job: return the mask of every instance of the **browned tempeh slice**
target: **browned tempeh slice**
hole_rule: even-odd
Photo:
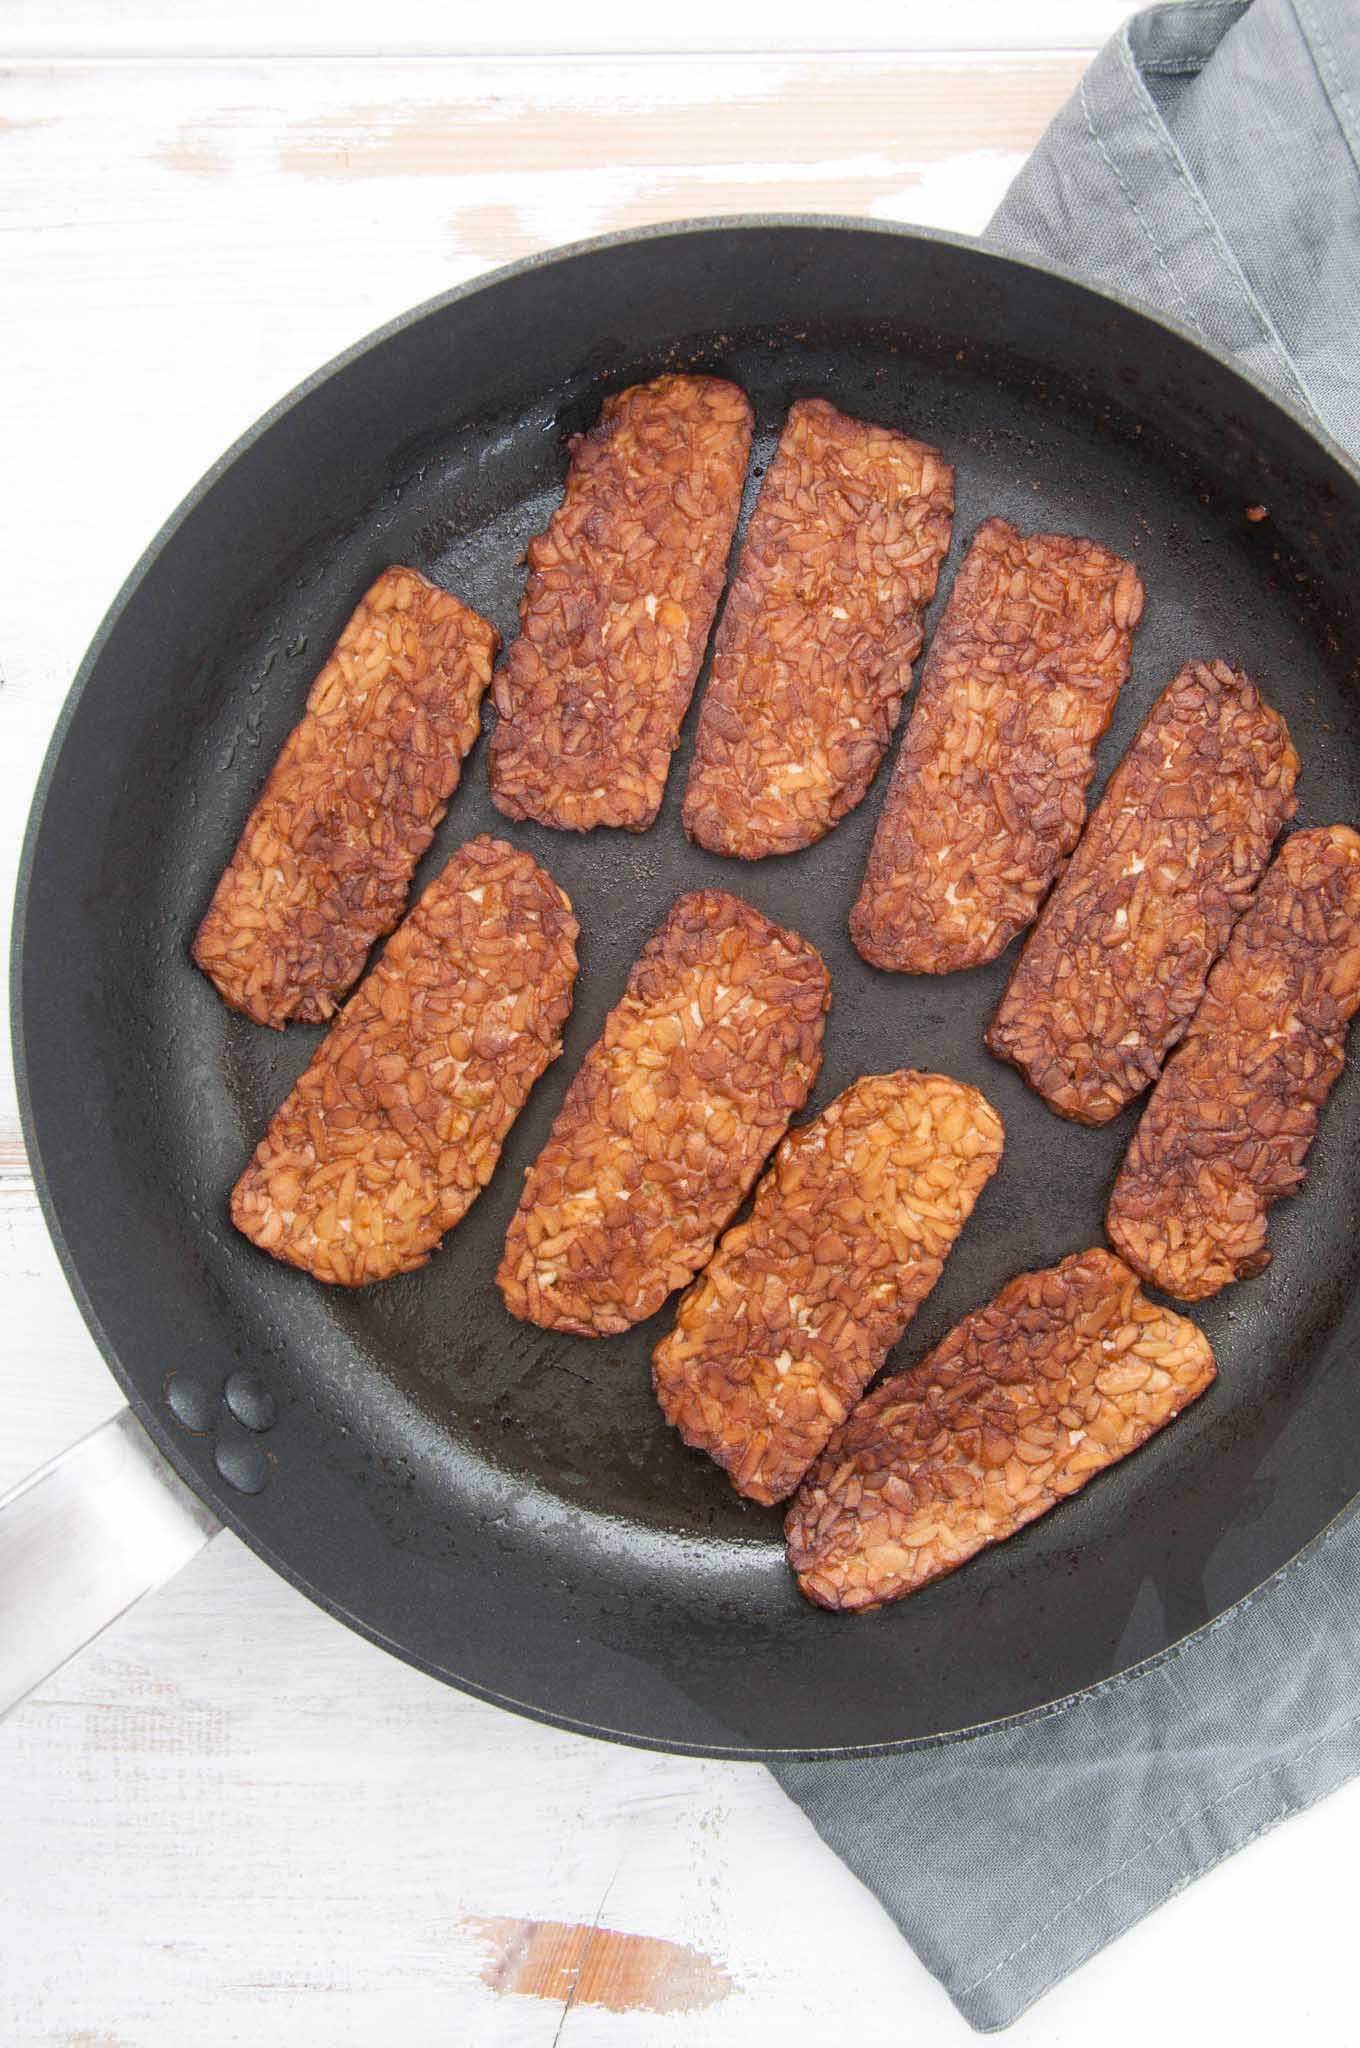
[[[489,750],[492,799],[506,815],[582,832],[600,824],[644,831],[656,818],[678,734],[703,660],[738,515],[751,435],[752,409],[738,386],[710,376],[666,375],[608,398],[596,428],[574,439],[563,501],[527,551],[530,572],[520,607],[521,632],[496,680],[493,696],[499,719]]]
[[[279,1027],[292,1018],[315,1022],[328,1018],[361,972],[370,947],[400,919],[414,872],[446,810],[479,727],[482,702],[500,638],[484,619],[411,568],[386,569],[361,600],[309,695],[306,713],[285,742],[193,941],[193,956],[227,1003],[259,1023]]]
[[[684,823],[691,838],[715,853],[751,859],[794,851],[818,840],[865,795],[892,737],[922,638],[921,620],[949,544],[953,507],[953,471],[933,448],[888,428],[848,417],[816,398],[793,405],[756,505],[717,637],[712,675],[704,700],[684,805]]]
[[[1216,1375],[1210,1344],[1192,1322],[1147,1300],[1129,1269],[1101,1248],[1012,1280],[990,1304],[968,1316],[914,1369],[890,1378],[861,1403],[833,1437],[792,1502],[785,1521],[789,1561],[802,1592],[816,1604],[839,1611],[866,1610],[903,1597],[1020,1529],[1141,1445],[1207,1389]]]
[[[1046,904],[986,1035],[991,1052],[1015,1065],[1055,1111],[1090,1126],[1107,1122],[1154,1079],[1195,1012],[1209,972],[1267,867],[1273,841],[1294,811],[1298,760],[1285,724],[1243,672],[1219,662],[1188,664],[1162,693],[1111,780],[1066,871]]]
[[[1080,837],[1097,742],[1106,729],[1129,668],[1132,637],[1145,597],[1133,565],[1091,540],[1043,533],[1026,536],[994,517],[981,525],[957,577],[932,645],[851,916],[851,938],[872,965],[905,972],[946,973],[992,960],[1032,920],[1062,861]]]
[[[508,1309],[524,1320],[589,1336],[616,1333],[645,1318],[709,1259],[716,1237],[748,1193],[765,1159],[805,1100],[818,1070],[831,980],[814,947],[725,891],[711,890],[681,896],[633,966],[623,995],[574,1078],[512,1220],[497,1278]]]
[[[982,1188],[1000,1163],[1004,1137],[999,1117],[978,1091],[941,1075],[905,1071],[857,1080],[814,1120],[786,1136],[760,1185],[750,1219],[728,1232],[707,1269],[681,1301],[675,1328],[654,1352],[654,1383],[663,1412],[689,1445],[706,1452],[726,1470],[738,1492],[767,1505],[789,1494],[858,1398],[934,1284]]]
[[[1153,1091],[1114,1185],[1107,1216],[1107,1233],[1124,1258],[1150,1283],[1183,1300],[1200,1300],[1268,1266],[1267,1224],[1270,1205],[1301,1188],[1321,1109],[1344,1066],[1347,1027],[1360,1002],[1360,836],[1345,826],[1302,831],[1286,841],[1209,978],[1206,994],[1179,1049],[1173,1054]]]
[[[274,1117],[231,1198],[234,1224],[263,1249],[325,1281],[353,1287],[416,1269],[464,1214],[493,1173],[504,1140],[539,1075],[558,1054],[576,975],[577,924],[567,897],[528,854],[485,836],[465,844],[422,895]]]

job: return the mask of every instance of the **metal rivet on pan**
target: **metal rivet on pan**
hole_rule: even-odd
[[[188,1431],[205,1435],[212,1430],[218,1414],[219,1395],[203,1381],[192,1374],[181,1370],[171,1375],[164,1387],[165,1399],[175,1417]]]
[[[247,1429],[257,1432],[269,1431],[276,1419],[277,1409],[273,1395],[257,1376],[244,1370],[237,1370],[227,1379],[224,1391],[226,1404],[232,1415]]]
[[[219,1437],[214,1447],[214,1461],[219,1475],[236,1490],[254,1495],[262,1490],[269,1476],[269,1462],[260,1446],[254,1442],[234,1437]]]

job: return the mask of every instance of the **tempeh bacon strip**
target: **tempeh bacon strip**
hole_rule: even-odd
[[[576,974],[577,923],[567,897],[528,854],[483,836],[465,845],[424,892],[274,1117],[231,1198],[235,1226],[263,1249],[327,1282],[354,1287],[420,1267],[490,1179],[509,1130],[540,1074],[559,1053]]]
[[[690,837],[712,852],[750,859],[793,851],[814,843],[862,799],[890,743],[922,638],[922,619],[950,541],[954,473],[935,449],[892,429],[848,417],[822,399],[794,403],[758,499],[718,631],[712,675],[704,699],[682,816]]]
[[[462,761],[474,742],[500,636],[484,619],[411,568],[386,569],[363,597],[310,691],[305,715],[286,740],[193,940],[193,957],[228,1004],[259,1023],[280,1028],[289,1020],[326,1021],[358,977],[371,948],[401,917],[414,873],[458,785]]]
[[[944,1076],[907,1071],[860,1078],[815,1118],[785,1137],[757,1191],[751,1218],[728,1231],[709,1266],[680,1302],[676,1326],[653,1353],[654,1384],[664,1413],[686,1441],[721,1464],[739,1492],[767,1506],[789,1494],[868,1384],[943,1270],[944,1260],[1002,1156],[1001,1121],[979,1092]]]
[[[720,890],[682,895],[634,964],[625,990],[567,1092],[546,1144],[530,1171],[508,1234],[497,1279],[508,1309],[523,1320],[588,1336],[617,1333],[650,1315],[709,1258],[717,1236],[748,1193],[765,1159],[805,1100],[817,1073],[831,982],[818,952],[796,933],[780,929],[750,905]]]
[[[885,1381],[855,1409],[804,1481],[786,1515],[788,1558],[802,1592],[816,1604],[838,1611],[868,1610],[909,1594],[1022,1528],[1142,1445],[1208,1388],[1216,1374],[1209,1342],[1189,1320],[1146,1299],[1126,1265],[1095,1248],[1011,1281],[990,1304],[966,1317],[917,1367]]]
[[[1268,1266],[1267,1224],[1270,1205],[1302,1187],[1321,1110],[1343,1068],[1348,1025],[1360,1002],[1360,835],[1343,825],[1302,831],[1287,839],[1209,978],[1206,994],[1181,1045],[1168,1062],[1138,1125],[1110,1197],[1106,1230],[1119,1252],[1149,1283],[1182,1300],[1200,1300]]]
[[[849,922],[854,944],[871,965],[908,973],[946,973],[991,961],[1032,921],[1056,873],[1081,833],[1098,740],[1105,731],[1129,669],[1133,631],[1143,610],[1144,591],[1133,565],[1091,540],[1046,533],[1023,535],[1003,519],[991,518],[979,528],[934,637]]]
[[[579,832],[601,825],[644,831],[656,818],[678,734],[701,667],[736,525],[751,438],[752,410],[739,387],[718,378],[671,374],[615,394],[606,401],[598,425],[573,440],[564,496],[544,532],[528,545],[529,575],[520,608],[521,630],[493,687],[498,720],[489,751],[492,798],[505,815]]]
[[[1217,662],[1187,664],[1159,698],[1113,776],[1067,869],[1040,915],[986,1036],[991,1052],[1015,1065],[1055,1111],[1087,1125],[1105,1123],[1154,1080],[1169,1050],[1182,1036],[1203,994],[1207,976],[1264,872],[1274,840],[1295,809],[1294,787],[1299,764],[1285,724],[1243,672]]]

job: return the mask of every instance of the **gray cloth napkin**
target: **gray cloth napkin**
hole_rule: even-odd
[[[927,1750],[841,1762],[780,1762],[774,1774],[829,1844],[874,1892],[968,2021],[983,2031],[1005,2027],[1054,1984],[1195,1877],[1360,1771],[1360,1514],[1350,1513],[1257,1593],[1158,1662],[1066,1702],[1041,1718]],[[1360,0],[1214,0],[1142,12],[1105,48],[1010,190],[989,231],[996,243],[1060,260],[1173,312],[1272,382],[1355,451],[1360,441]]]

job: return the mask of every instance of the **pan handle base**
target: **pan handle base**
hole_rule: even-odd
[[[163,1459],[129,1409],[124,1409],[0,1499],[0,1719],[136,1601],[170,1579],[222,1526]]]

